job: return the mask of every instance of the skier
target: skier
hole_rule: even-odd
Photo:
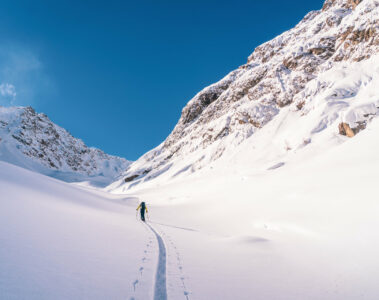
[[[145,202],[142,201],[139,205],[136,210],[138,211],[139,208],[140,210],[141,219],[144,223],[145,221],[145,211],[148,212]]]

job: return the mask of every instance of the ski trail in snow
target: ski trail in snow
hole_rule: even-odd
[[[190,295],[190,291],[189,293],[185,282],[185,276],[183,270],[182,262],[181,260],[181,256],[176,246],[170,236],[166,235],[163,231],[163,234],[161,235],[167,236],[167,238],[169,242],[170,243],[174,253],[175,253],[176,258],[176,262],[180,275],[180,280],[182,285],[183,291],[183,295],[185,296],[186,300],[190,300],[189,295]]]
[[[159,248],[158,263],[156,274],[154,292],[154,300],[167,300],[166,274],[166,250],[165,245],[162,238],[152,226],[148,224],[146,224],[151,230],[155,235],[157,239]]]
[[[197,232],[199,230],[197,230],[190,228],[176,226],[172,225],[166,224],[155,222],[149,222],[152,223],[168,227],[173,228],[180,229],[184,230]]]
[[[138,270],[138,274],[136,279],[131,283],[132,287],[132,291],[131,292],[132,296],[130,296],[129,300],[136,300],[136,291],[137,289],[141,283],[141,279],[143,279],[143,272],[145,269],[145,265],[147,260],[149,260],[148,257],[150,253],[149,249],[151,248],[154,236],[153,235],[150,229],[146,226],[144,226],[145,230],[150,234],[149,238],[145,248],[143,252],[143,256],[141,260],[141,264]]]
[[[166,248],[166,257],[168,269],[167,272],[167,278],[172,280],[168,280],[168,291],[175,286],[178,288],[181,287],[183,298],[176,294],[178,290],[175,293],[175,299],[181,299],[190,300],[190,296],[191,292],[187,288],[185,280],[187,279],[184,273],[181,256],[180,253],[173,240],[166,232],[160,228],[159,232],[162,238],[165,242]],[[158,223],[153,223],[178,229],[182,229],[192,231],[197,231],[190,229],[175,226]],[[176,265],[177,270],[175,273],[174,269],[170,269],[170,265],[172,266]]]

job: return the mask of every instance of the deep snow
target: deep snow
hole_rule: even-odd
[[[161,237],[166,249],[166,284],[167,299],[378,299],[379,291],[376,281],[379,275],[379,250],[377,189],[379,160],[378,147],[379,120],[375,118],[365,131],[339,145],[315,155],[311,148],[280,167],[270,170],[256,170],[247,165],[240,167],[249,154],[248,145],[235,157],[212,168],[197,176],[157,187],[142,189],[134,194],[120,196],[71,185],[1,162],[0,173],[0,188],[2,192],[0,215],[0,259],[2,266],[0,273],[0,299],[149,299],[154,297],[159,250],[157,239],[148,227],[136,220],[135,210],[137,199],[147,201],[150,215],[149,223]]]
[[[377,189],[379,160],[378,147],[379,120],[375,119],[368,128],[352,139],[316,155],[312,149],[285,165],[273,170],[255,170],[247,164],[241,169],[241,161],[246,163],[249,152],[247,148],[227,164],[223,162],[196,178],[139,191],[135,195],[155,205],[151,212],[154,226],[163,232],[169,255],[169,268],[168,285],[180,286],[181,282],[176,277],[184,277],[186,286],[192,299],[377,299],[379,295],[376,279],[379,275],[379,236],[376,230],[379,224],[379,204],[377,200]],[[176,293],[171,299],[180,299]]]
[[[202,148],[201,144],[207,129],[195,122],[184,128],[191,134],[196,124],[196,135],[183,135],[183,152],[172,152],[163,143],[137,161],[115,182],[103,190],[91,188],[89,182],[69,184],[0,161],[0,299],[11,299],[265,299],[285,300],[324,299],[336,300],[379,299],[379,255],[379,208],[377,184],[379,180],[379,95],[379,55],[370,55],[358,61],[349,60],[320,65],[320,71],[297,92],[289,105],[274,110],[264,109],[255,111],[255,102],[244,95],[240,107],[225,107],[220,119],[202,119],[210,129],[221,132],[239,109],[252,109],[255,116],[269,118],[252,131],[235,119],[235,131]],[[297,45],[317,46],[311,32],[326,24],[327,16],[349,13],[344,19],[328,20],[340,24],[341,34],[352,24],[360,30],[378,16],[378,3],[374,0],[364,0],[355,10],[330,8],[325,16],[313,11],[295,29],[306,33],[300,41],[287,32],[265,45],[281,46],[283,37]],[[147,225],[137,220],[135,208],[140,200],[147,201],[150,218]],[[362,124],[367,127],[351,138],[339,134],[339,126],[343,122],[354,128]],[[0,157],[17,159],[8,143],[0,145]],[[357,41],[358,51],[348,50],[346,54],[356,58],[364,52],[367,43]],[[66,181],[76,181],[69,172]],[[328,34],[334,30],[331,25],[323,34]],[[250,74],[249,67],[238,72]],[[294,48],[293,56],[297,59],[299,52]],[[284,63],[281,56],[275,58],[280,64]],[[125,181],[129,175],[140,177]],[[335,55],[347,49],[339,47]],[[308,31],[308,21],[315,26]],[[280,75],[272,79],[281,83]],[[284,89],[277,97],[286,96]],[[323,22],[313,24],[312,20]]]
[[[0,299],[125,299],[126,295],[141,295],[145,298],[152,294],[153,266],[156,260],[155,253],[150,252],[147,246],[149,239],[148,231],[135,220],[135,199],[125,197],[111,196],[67,184],[56,180],[0,161],[0,189],[1,193],[0,210]],[[140,286],[145,284],[145,292],[137,289],[133,293],[133,284],[137,279]]]

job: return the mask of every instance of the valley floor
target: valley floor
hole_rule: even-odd
[[[276,169],[258,172],[247,166],[233,169],[233,164],[216,167],[206,176],[202,174],[162,185],[152,185],[128,195],[115,195],[49,178],[0,161],[0,263],[0,299],[265,299],[378,299],[379,252],[379,206],[378,197],[379,167],[378,142],[379,122],[375,119],[370,127],[352,139],[310,159],[296,160]],[[140,200],[146,201],[150,210],[147,225],[137,220],[135,208]]]

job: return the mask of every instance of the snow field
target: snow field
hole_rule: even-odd
[[[152,287],[156,261],[155,250],[150,250],[148,246],[155,247],[145,228],[136,221],[135,214],[136,201],[132,198],[104,195],[104,193],[82,189],[5,163],[0,161],[0,188],[1,192],[0,211],[0,259],[2,267],[0,269],[0,299],[125,299],[128,295],[146,299],[153,293]],[[138,279],[138,285],[134,292],[133,283]]]
[[[0,166],[0,189],[2,193],[0,216],[0,259],[2,266],[0,273],[0,299],[156,299],[157,272],[163,256],[158,237],[145,225],[136,220],[135,208],[139,200],[147,201],[151,226],[160,237],[165,249],[166,270],[165,274],[167,299],[376,299],[379,293],[376,281],[379,275],[379,238],[377,234],[379,206],[376,198],[377,190],[379,159],[377,154],[379,125],[378,119],[374,119],[366,129],[353,138],[321,152],[309,147],[276,169],[255,168],[247,163],[251,150],[247,144],[236,156],[214,165],[196,176],[140,190],[130,195],[114,195],[65,183],[1,162]]]
[[[378,226],[379,204],[376,199],[379,161],[377,153],[378,145],[379,120],[374,119],[367,129],[345,142],[316,155],[312,149],[279,168],[272,170],[257,170],[246,165],[243,169],[237,160],[232,163],[236,167],[222,163],[200,176],[140,191],[133,195],[150,203],[153,226],[165,233],[166,246],[172,240],[178,253],[190,299],[377,299],[379,292],[376,283],[379,273],[379,260],[377,254],[379,247],[379,236],[375,231]],[[168,246],[168,273],[173,275],[168,277],[168,282],[178,282],[178,273],[175,269],[175,253]],[[245,161],[249,154],[248,148],[240,153],[241,161]],[[232,176],[224,176],[226,168]]]

